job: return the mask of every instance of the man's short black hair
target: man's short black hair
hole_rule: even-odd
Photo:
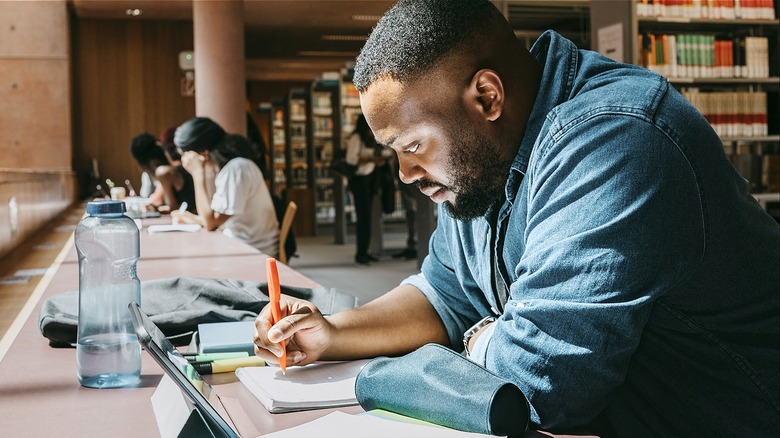
[[[147,166],[153,160],[158,160],[160,164],[167,164],[168,160],[163,149],[154,136],[147,132],[145,132],[134,137],[131,142],[131,153],[140,166]]]
[[[490,31],[497,18],[504,18],[489,0],[400,0],[381,18],[372,32],[357,59],[353,81],[358,91],[362,92],[378,79],[388,77],[403,83],[415,78],[433,67],[446,56],[464,43]]]

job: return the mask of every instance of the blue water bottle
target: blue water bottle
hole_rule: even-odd
[[[108,388],[132,386],[139,382],[141,368],[141,348],[134,331],[128,305],[132,301],[140,302],[140,283],[136,273],[136,267],[140,252],[139,231],[135,222],[124,214],[126,209],[124,201],[93,201],[87,204],[87,216],[78,225],[75,232],[75,242],[79,263],[79,301],[77,351],[77,375],[82,386],[96,388]]]

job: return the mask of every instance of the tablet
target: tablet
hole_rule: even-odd
[[[129,304],[135,331],[140,342],[146,350],[172,379],[176,382],[187,398],[200,412],[214,436],[222,438],[240,438],[215,390],[207,383],[201,377],[189,363],[140,308],[140,306],[134,301]],[[218,412],[217,408],[224,412],[224,416]]]

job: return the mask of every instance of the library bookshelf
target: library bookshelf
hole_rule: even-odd
[[[780,198],[780,134],[778,104],[780,73],[778,69],[778,52],[780,48],[780,24],[777,0],[636,0],[626,1],[592,0],[591,5],[591,35],[595,50],[610,55],[604,50],[609,46],[612,53],[622,54],[620,61],[641,65],[665,76],[709,121],[722,140],[725,152],[739,173],[748,180],[751,191],[759,202],[776,217]]]

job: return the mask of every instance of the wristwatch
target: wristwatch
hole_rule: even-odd
[[[467,358],[469,355],[468,345],[471,339],[477,331],[495,321],[496,321],[496,316],[487,316],[475,324],[467,330],[464,334],[463,340],[464,346],[464,352]]]

